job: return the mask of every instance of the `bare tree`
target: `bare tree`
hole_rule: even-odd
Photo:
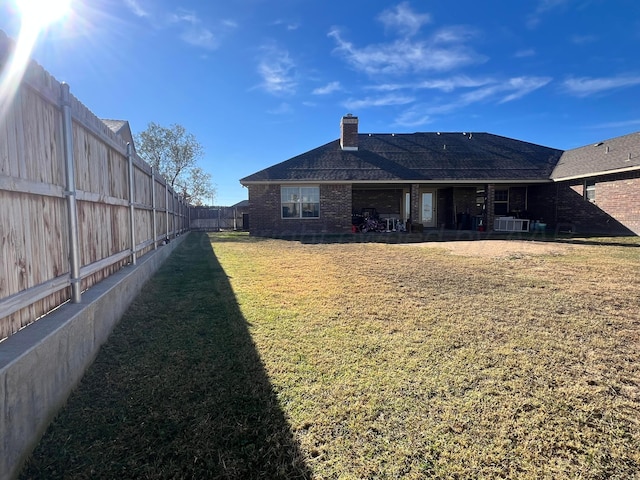
[[[204,156],[204,150],[193,134],[189,133],[182,125],[174,124],[167,127],[151,122],[144,131],[135,136],[137,153],[158,172],[164,177],[170,186],[192,204],[201,205],[208,199],[215,196],[215,189],[212,184],[211,176],[196,164]]]

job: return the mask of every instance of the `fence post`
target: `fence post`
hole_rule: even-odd
[[[169,238],[169,214],[168,193],[168,184],[165,179],[165,208],[166,228],[166,232],[165,239],[168,240]]]
[[[153,166],[151,169],[151,176],[152,198],[152,221],[153,241],[154,249],[158,249],[157,240],[157,234],[156,211],[156,203],[155,180],[155,170]]]
[[[177,235],[177,231],[176,212],[176,195],[175,191],[172,190],[172,224],[173,228],[172,232],[174,236],[174,239]]]
[[[81,289],[80,266],[77,208],[75,178],[73,136],[73,131],[71,111],[70,90],[69,84],[61,83],[61,106],[63,121],[63,141],[66,172],[66,187],[65,196],[67,197],[69,237],[69,251],[71,294],[71,299],[72,303],[81,303]]]
[[[131,252],[131,263],[135,266],[137,262],[136,245],[135,228],[134,185],[134,168],[132,152],[132,147],[130,143],[127,143],[127,156],[128,162],[129,184],[129,198],[130,220],[130,230]]]

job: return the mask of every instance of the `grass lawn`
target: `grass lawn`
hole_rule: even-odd
[[[457,255],[435,243],[426,246],[371,243],[304,244],[296,241],[258,239],[239,234],[192,234],[156,275],[129,310],[66,407],[55,420],[22,471],[22,478],[247,478],[390,479],[395,478],[640,479],[640,251],[634,238],[627,245],[590,244],[547,254]]]

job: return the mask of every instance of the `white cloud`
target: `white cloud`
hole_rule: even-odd
[[[295,22],[291,22],[280,19],[273,22],[272,25],[277,26],[284,25],[286,30],[291,31],[293,31],[299,29],[300,27],[299,23]]]
[[[522,58],[531,57],[536,55],[536,51],[532,48],[527,49],[519,50],[514,54],[514,57],[518,58]]]
[[[491,102],[499,104],[509,102],[521,98],[530,93],[546,85],[551,82],[551,78],[547,77],[515,77],[501,82],[493,81],[471,91],[465,93],[447,103],[436,104],[426,107],[424,113],[431,115],[448,113],[476,103],[485,102]]]
[[[203,22],[195,12],[184,10],[180,10],[169,15],[169,21],[174,24],[182,26],[182,31],[179,37],[186,43],[198,47],[213,50],[219,47],[220,43],[218,36],[215,35],[211,29],[203,25]]]
[[[432,122],[432,119],[430,115],[426,114],[424,110],[419,107],[421,106],[417,106],[409,110],[408,110],[400,115],[395,119],[394,124],[395,125],[403,127],[415,127],[427,124]]]
[[[293,113],[293,109],[289,103],[283,102],[274,109],[270,110],[266,112],[273,115],[284,115],[288,114]]]
[[[275,46],[271,45],[262,47],[263,54],[259,60],[257,69],[262,79],[260,87],[270,94],[279,95],[287,95],[294,94],[297,86],[297,82],[295,78],[295,63],[290,57],[288,51],[282,50]]]
[[[414,90],[426,89],[431,90],[439,90],[445,92],[451,92],[459,88],[473,88],[485,85],[495,81],[487,78],[479,79],[475,79],[462,75],[448,78],[432,79],[414,83],[398,84],[383,84],[366,87],[367,89],[377,91],[393,91],[409,89]]]
[[[387,29],[392,29],[396,30],[401,34],[407,36],[413,36],[420,30],[422,26],[431,22],[431,16],[428,14],[420,14],[413,11],[407,2],[403,2],[395,7],[384,11],[377,18],[384,24]]]
[[[202,21],[198,17],[195,12],[183,10],[179,10],[178,12],[170,14],[169,18],[172,23],[176,23],[185,22],[194,25],[198,24]]]
[[[124,0],[125,5],[127,6],[132,13],[138,17],[144,18],[149,16],[148,11],[143,7],[140,4],[137,0]]]
[[[599,129],[620,128],[633,127],[640,124],[640,119],[634,119],[630,120],[616,122],[613,122],[598,124],[589,128]]]
[[[327,34],[336,41],[337,45],[335,52],[342,56],[354,68],[370,75],[389,74],[396,75],[434,71],[447,71],[469,65],[486,62],[485,57],[476,53],[468,46],[460,42],[473,34],[471,30],[460,27],[456,29],[441,30],[429,41],[414,41],[407,39],[397,40],[391,43],[370,45],[360,48],[343,39],[340,31],[336,27]]]
[[[570,41],[576,45],[585,45],[593,43],[597,41],[597,37],[593,35],[575,35],[571,36]]]
[[[463,43],[475,37],[478,33],[476,29],[466,26],[449,26],[438,29],[432,37],[432,42],[435,44],[448,44]]]
[[[349,99],[343,103],[343,106],[351,110],[355,110],[372,107],[376,107],[408,104],[414,102],[415,98],[411,96],[389,94],[385,96],[377,97],[367,97],[363,99]]]
[[[533,13],[530,14],[527,18],[527,26],[532,29],[537,27],[541,21],[543,16],[552,11],[565,7],[571,0],[538,0],[537,6]]]
[[[498,103],[506,103],[523,97],[536,90],[545,86],[550,83],[552,79],[549,77],[516,77],[510,79],[502,85],[501,92],[505,92],[508,94],[502,98]]]
[[[151,11],[146,9],[141,5],[140,0],[124,0],[126,6],[137,16],[144,19],[157,30],[175,29],[178,37],[187,44],[209,50],[217,49],[220,45],[221,39],[232,30],[238,27],[237,23],[232,20],[227,19],[214,22],[204,21],[194,10],[178,9],[174,12],[164,11]]]
[[[485,79],[475,79],[465,76],[456,76],[451,78],[443,79],[427,80],[422,82],[417,85],[417,88],[430,89],[437,89],[446,92],[450,92],[460,88],[472,88],[481,86],[489,83],[493,80]]]
[[[462,95],[458,101],[459,106],[464,106],[486,100],[494,99],[498,103],[506,103],[520,98],[548,84],[552,79],[548,77],[515,77],[500,83],[491,84]]]
[[[610,90],[640,85],[640,76],[618,76],[616,77],[611,77],[591,78],[587,77],[573,78],[569,78],[563,82],[563,86],[566,92],[579,97],[585,97]]]
[[[317,95],[325,95],[338,91],[340,91],[342,88],[339,81],[333,81],[322,87],[317,88],[312,91],[312,94]]]
[[[197,27],[193,27],[184,31],[180,36],[181,39],[187,43],[194,46],[212,50],[218,48],[220,42],[211,31],[205,28]]]

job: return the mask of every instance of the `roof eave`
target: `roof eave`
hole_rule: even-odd
[[[496,184],[543,184],[552,183],[552,179],[493,179],[489,180],[485,179],[462,179],[458,180],[444,179],[431,179],[427,180],[423,179],[395,180],[328,180],[296,179],[292,180],[286,179],[273,179],[275,180],[243,181],[239,182],[244,186],[255,185],[284,184],[347,184],[413,184],[417,183],[422,184],[444,184],[448,185],[489,183]]]
[[[615,169],[603,171],[591,172],[580,174],[573,175],[562,177],[553,177],[551,178],[554,182],[567,181],[571,180],[588,178],[598,176],[602,176],[635,171],[640,171],[640,165],[636,165],[628,167]]]

